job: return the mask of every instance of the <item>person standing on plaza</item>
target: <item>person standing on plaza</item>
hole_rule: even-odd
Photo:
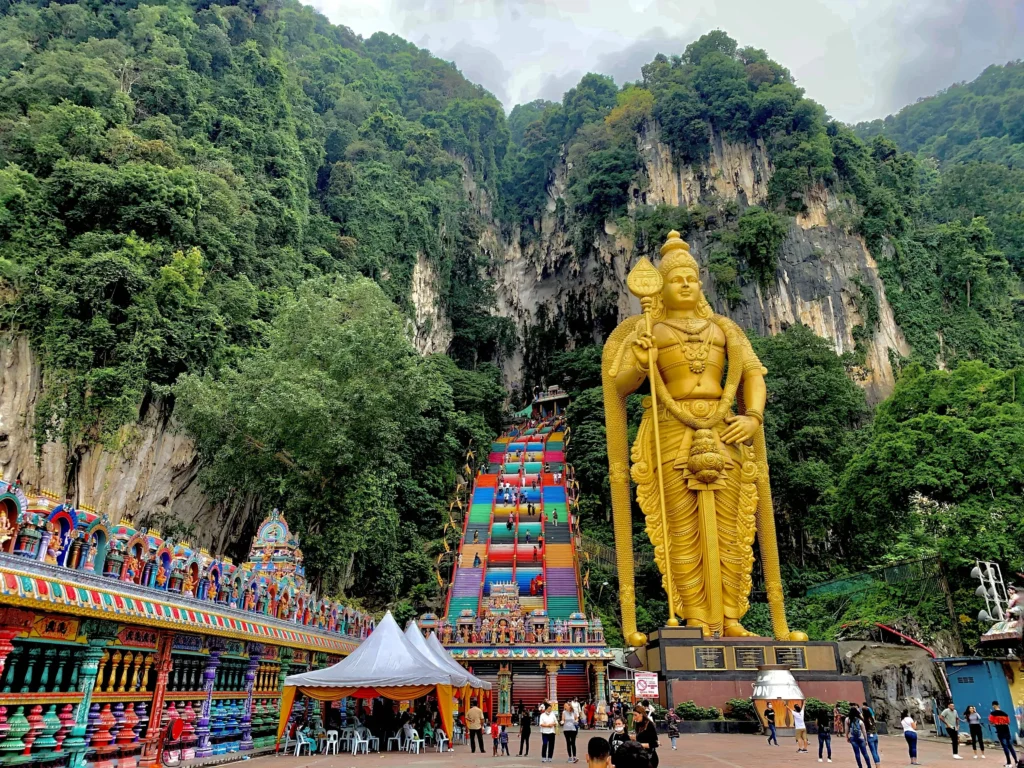
[[[555,712],[543,704],[540,705],[541,713],[539,719],[539,725],[541,733],[542,743],[542,763],[552,763],[557,723],[557,718]]]
[[[847,738],[853,749],[858,768],[871,768],[871,763],[866,744],[866,732],[860,711],[855,705],[851,705],[845,722]],[[864,764],[862,765],[861,758],[863,754]]]
[[[646,709],[643,705],[637,705],[634,710],[634,720],[636,727],[635,740],[645,747],[650,759],[651,768],[658,768],[659,760],[657,749],[659,745],[655,726]]]
[[[567,750],[567,763],[574,763],[579,761],[576,755],[576,741],[578,730],[578,720],[572,701],[567,701],[563,709],[561,723]]]
[[[768,729],[767,742],[770,745],[774,743],[777,747],[778,745],[775,720],[776,714],[772,704],[769,700],[766,705],[766,709],[764,715]]]
[[[964,718],[968,724],[971,737],[972,749],[974,753],[974,759],[978,759],[978,752],[980,746],[981,756],[984,759],[985,746],[984,745],[983,730],[981,716],[973,705],[968,705],[964,714]]]
[[[910,715],[908,710],[903,710],[901,717],[901,723],[906,741],[907,741],[910,760],[910,765],[918,765],[917,758],[917,741],[916,724],[914,720]]]
[[[493,756],[497,757],[499,753],[499,747],[501,731],[502,730],[496,721],[490,724],[490,733],[493,743]]]
[[[843,719],[843,716],[837,703],[833,709],[833,733],[840,736],[845,734]]]
[[[953,703],[949,702],[946,707],[940,712],[939,717],[946,729],[951,740],[953,759],[963,759],[958,753],[959,749],[959,731],[958,729],[960,718]]]
[[[529,744],[532,728],[532,713],[521,708],[520,718],[519,716],[520,735],[519,756],[529,756]]]
[[[677,750],[677,741],[679,737],[679,733],[678,724],[681,719],[674,710],[669,710],[669,711],[666,717],[668,738],[670,739],[672,750]]]
[[[804,753],[808,752],[807,730],[805,720],[805,714],[801,705],[797,704],[790,709],[794,722],[794,732],[798,747],[798,753]]]
[[[827,752],[827,759],[830,764],[832,761],[831,738],[831,734],[833,727],[833,719],[831,714],[826,710],[821,710],[816,718],[818,743],[818,762],[823,762],[823,747]]]
[[[864,702],[861,709],[862,719],[864,723],[867,736],[867,744],[876,767],[882,763],[878,748],[878,742],[879,744],[875,715],[873,710],[867,702]]]
[[[989,716],[989,722],[995,729],[998,740],[1004,751],[1007,765],[1015,765],[1018,761],[1017,756],[1012,744],[1009,726],[1010,720],[1008,715],[1000,709],[997,701],[993,701]]]
[[[484,754],[483,737],[483,723],[484,717],[483,712],[477,705],[477,701],[472,699],[470,708],[466,714],[466,722],[472,753],[476,753],[476,746],[478,743],[481,754]]]
[[[624,719],[620,715],[613,718],[613,731],[609,739],[613,755],[620,745],[631,740],[626,728]]]

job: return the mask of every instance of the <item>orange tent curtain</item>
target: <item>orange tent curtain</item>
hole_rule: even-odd
[[[277,740],[280,741],[284,734],[297,691],[318,701],[332,701],[350,697],[363,699],[381,697],[395,701],[414,700],[436,691],[439,711],[446,734],[451,739],[454,722],[453,713],[454,705],[453,701],[454,691],[452,685],[412,685],[408,686],[373,687],[285,686],[282,695]]]

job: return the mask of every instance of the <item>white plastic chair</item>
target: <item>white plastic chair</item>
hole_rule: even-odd
[[[412,729],[410,738],[407,745],[407,749],[411,753],[419,754],[424,747],[425,743],[424,739],[420,738],[419,733],[414,729]]]
[[[307,750],[307,754],[311,756],[311,744],[313,743],[301,734],[297,734],[295,750],[295,757],[300,754],[303,747]]]
[[[353,755],[357,754],[361,748],[364,754],[367,754],[369,750],[369,739],[357,732],[352,735],[351,746],[351,750]]]
[[[387,742],[387,751],[391,751],[391,745],[393,741],[396,745],[396,748],[400,751],[405,751],[405,743],[403,738],[404,734],[402,730],[399,730],[394,736],[389,738]]]
[[[363,727],[357,730],[357,734],[363,739],[368,742],[369,749],[372,751],[379,752],[379,739],[375,736],[372,733],[368,728]]]
[[[286,730],[285,738],[283,746],[283,753],[287,756],[288,750],[292,747],[295,742],[291,737]]]
[[[436,751],[439,752],[445,752],[446,750],[455,751],[449,747],[449,742],[443,730],[440,729],[436,729],[434,735]]]
[[[338,754],[339,746],[339,735],[337,730],[327,731],[327,736],[324,749],[324,754],[332,753],[334,754]]]

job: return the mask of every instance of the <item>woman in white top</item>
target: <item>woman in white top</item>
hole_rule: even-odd
[[[579,762],[576,753],[576,740],[578,728],[578,722],[576,712],[572,702],[566,702],[563,709],[561,722],[566,745],[568,758],[566,762],[571,763]]]
[[[542,763],[546,762],[548,763],[552,762],[557,722],[557,717],[554,711],[540,704],[541,712],[539,719],[539,725],[541,733],[542,743]]]
[[[904,710],[901,714],[901,724],[908,747],[911,765],[920,765],[917,761],[917,741],[916,724],[914,720],[910,715],[908,710]]]

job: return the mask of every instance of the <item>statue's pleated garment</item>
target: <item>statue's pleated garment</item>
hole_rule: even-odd
[[[666,512],[677,615],[689,623],[702,625],[708,633],[721,632],[727,627],[738,623],[749,607],[758,496],[756,484],[758,470],[752,446],[725,445],[718,437],[719,426],[713,429],[718,450],[724,459],[724,466],[715,482],[700,482],[688,468],[689,448],[695,431],[659,407]],[[650,408],[645,411],[633,449],[633,479],[638,483],[638,500],[645,515],[647,531],[655,549],[655,559],[662,574],[667,574],[656,473],[652,472],[655,462],[654,439]]]

